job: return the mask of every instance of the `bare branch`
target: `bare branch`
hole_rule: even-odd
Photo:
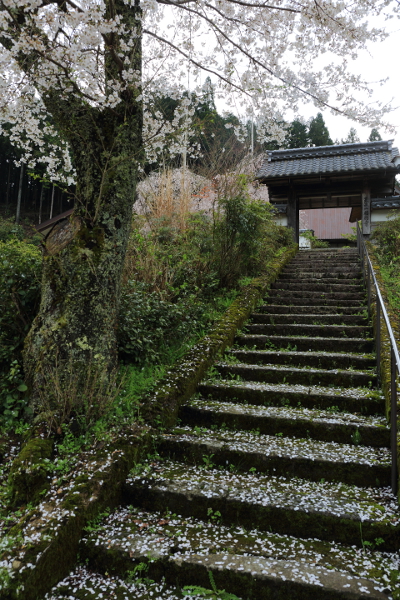
[[[302,11],[294,9],[284,7],[274,6],[263,3],[250,3],[239,0],[229,0],[231,3],[240,5],[245,7],[261,9],[267,9],[290,12],[298,14]],[[190,3],[195,3],[197,0],[157,0],[158,3],[168,5],[183,6]],[[212,8],[216,8],[210,5],[206,5]]]
[[[288,81],[284,78],[278,75],[268,66],[257,59],[224,33],[212,20],[198,11],[186,6],[183,7],[186,11],[196,15],[208,23],[212,29],[216,31],[229,43],[250,60],[249,61],[266,71],[273,77],[285,85],[298,91],[302,94],[312,99],[321,105],[326,107],[336,112],[336,113],[345,115],[345,112],[322,100],[315,95],[299,86]],[[238,89],[242,89],[216,72],[212,72],[223,80]],[[195,62],[188,56],[184,54],[188,59],[201,68],[205,68],[204,67]],[[177,50],[182,53],[178,48]]]

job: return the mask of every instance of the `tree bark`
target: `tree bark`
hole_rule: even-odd
[[[76,131],[80,131],[79,140],[74,136],[72,147],[78,171],[77,204],[71,217],[55,224],[45,240],[41,307],[25,343],[24,366],[35,412],[52,414],[53,423],[59,423],[75,412],[85,412],[87,408],[72,405],[79,401],[77,389],[83,390],[90,379],[94,394],[102,395],[117,364],[116,329],[121,276],[130,227],[135,191],[137,161],[132,159],[132,148],[141,149],[141,113],[131,114],[128,124],[122,116],[109,111],[98,114],[89,109],[76,121]],[[64,396],[60,391],[64,387]]]
[[[138,167],[142,158],[142,105],[138,97],[141,89],[132,87],[122,93],[122,101],[114,108],[97,109],[72,95],[68,101],[62,100],[56,90],[47,94],[45,101],[57,127],[68,140],[74,165],[77,171],[77,182],[74,211],[70,217],[55,224],[44,241],[44,264],[40,310],[25,341],[24,366],[26,381],[31,393],[32,408],[56,428],[70,417],[76,415],[85,415],[86,421],[98,415],[117,363],[116,331],[121,277],[131,223]],[[135,9],[120,0],[112,5],[136,28]],[[139,69],[141,64],[140,36],[131,62]]]

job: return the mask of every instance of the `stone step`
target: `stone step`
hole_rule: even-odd
[[[357,283],[361,283],[362,275],[358,270],[334,273],[330,270],[326,270],[325,272],[321,272],[312,270],[307,271],[305,267],[302,269],[287,269],[281,272],[279,279],[283,281],[291,280],[308,281],[326,281],[326,283],[342,283],[343,285]]]
[[[296,298],[302,299],[308,301],[308,299],[314,300],[318,300],[320,304],[324,304],[326,300],[331,300],[339,301],[350,301],[365,302],[366,297],[364,292],[349,292],[343,291],[331,292],[313,291],[312,289],[306,290],[290,290],[270,289],[268,292],[268,298],[275,302],[278,298],[282,298],[286,301],[292,302],[291,301]]]
[[[327,248],[313,248],[315,249],[304,248],[300,249],[298,254],[315,253],[334,253],[342,255],[358,253],[358,249],[354,246],[346,246],[348,247],[335,248],[331,247]]]
[[[329,254],[339,256],[346,256],[353,255],[358,256],[358,249],[355,247],[348,247],[344,248],[327,248],[301,249],[295,257],[309,255]]]
[[[263,299],[271,305],[301,306],[308,305],[308,308],[313,307],[311,312],[315,312],[314,307],[331,307],[334,312],[340,313],[343,308],[352,308],[357,314],[366,310],[366,305],[365,298],[358,300],[332,299],[327,297],[321,298],[320,294],[315,297],[310,296],[294,296],[291,294],[285,293],[287,294],[275,295]]]
[[[291,266],[302,264],[306,264],[310,266],[316,265],[324,263],[327,264],[331,264],[335,266],[341,266],[345,267],[349,265],[354,266],[358,266],[360,269],[360,259],[355,256],[351,256],[344,259],[340,257],[332,255],[330,256],[327,255],[323,256],[312,256],[298,255],[288,264]]]
[[[368,326],[332,325],[302,324],[277,324],[249,323],[244,328],[250,335],[293,336],[297,337],[302,336],[309,336],[313,338],[322,337],[326,338],[330,337],[339,338],[337,337],[352,338],[368,338],[373,336],[372,327]]]
[[[362,315],[366,315],[366,308],[362,305],[352,306],[352,302],[346,306],[337,306],[334,301],[326,302],[326,305],[319,305],[318,302],[310,301],[304,306],[304,302],[296,300],[291,306],[286,303],[276,304],[268,304],[260,306],[257,309],[259,313],[272,314],[300,314],[310,314],[311,309],[313,314],[327,314],[348,315],[353,315],[357,316]]]
[[[48,594],[44,600],[101,600],[105,599],[136,600],[182,600],[182,592],[196,599],[224,597],[241,600],[241,598],[232,592],[243,593],[243,598],[273,598],[269,595],[272,588],[275,600],[285,600],[288,592],[293,599],[304,599],[306,594],[310,598],[316,594],[323,600],[332,599],[332,593],[338,598],[357,600],[387,600],[388,596],[378,591],[385,586],[378,587],[376,581],[351,576],[346,573],[333,573],[329,570],[306,563],[302,566],[302,575],[300,576],[297,562],[276,560],[230,555],[230,562],[226,564],[226,553],[206,556],[194,554],[180,559],[171,558],[161,566],[167,575],[159,582],[152,581],[149,577],[144,579],[137,572],[136,579],[127,581],[121,577],[111,576],[104,567],[104,574],[90,570],[86,567],[79,567]],[[119,552],[121,561],[128,572],[129,567],[146,568],[148,564],[152,575],[154,570],[147,555],[142,555],[139,562],[131,560],[127,553]],[[210,572],[214,583],[219,589],[224,584],[230,591],[229,595],[219,596],[214,595],[211,589]],[[97,552],[97,562],[101,564],[110,559],[104,544]],[[168,585],[172,575],[176,579]],[[177,582],[179,587],[172,587]]]
[[[232,356],[240,362],[252,364],[268,364],[291,365],[298,367],[305,367],[327,369],[345,369],[368,370],[375,369],[376,365],[376,360],[373,355],[357,354],[352,353],[322,352],[311,352],[285,351],[281,352],[274,350],[244,350],[232,349],[226,354]]]
[[[359,293],[363,294],[364,292],[363,286],[359,284],[349,284],[349,280],[344,280],[348,283],[345,286],[341,283],[328,284],[323,280],[317,280],[313,281],[307,280],[300,281],[296,280],[288,280],[284,281],[279,279],[274,283],[272,284],[271,289],[278,290],[284,290],[289,292],[300,291],[308,291],[328,293],[337,292],[354,293],[358,294]]]
[[[296,266],[304,264],[310,266],[325,264],[330,265],[341,267],[345,267],[350,266],[354,268],[360,268],[360,261],[358,257],[349,257],[343,260],[342,258],[335,256],[314,256],[310,257],[297,255],[289,264],[289,266]]]
[[[192,399],[190,403],[181,407],[179,417],[182,423],[198,429],[202,427],[251,431],[270,435],[313,439],[323,441],[377,447],[390,447],[390,431],[387,426],[386,419],[382,416],[364,416],[357,414],[327,411],[314,409],[278,407],[269,407],[235,404],[228,402],[211,401],[203,399]]]
[[[114,554],[118,552],[120,560],[119,568],[115,569],[115,556],[109,556],[111,552],[107,553],[107,559],[110,565],[109,569],[104,568],[100,557],[102,552],[107,550],[103,545],[97,551],[97,561],[91,557],[90,562],[88,557],[90,553],[88,547],[84,553],[87,566],[79,566],[46,595],[44,600],[165,600],[182,600],[182,594],[179,588],[170,586],[161,580],[157,582],[143,575],[143,570],[148,571],[147,566],[150,562],[148,555],[142,557],[140,563],[126,554],[126,563],[124,563],[125,556],[113,546]],[[99,569],[89,568],[89,562],[91,566],[96,562],[101,565]],[[133,575],[135,567],[138,571]],[[111,543],[108,547],[111,551]]]
[[[358,277],[361,272],[361,265],[359,261],[349,261],[345,262],[322,259],[320,260],[300,260],[291,262],[285,266],[282,272],[284,273],[294,271],[303,270],[307,272],[314,272],[320,270],[328,273],[334,271],[346,272],[351,271],[357,273],[356,277]]]
[[[311,262],[321,261],[319,260],[334,261],[345,263],[355,261],[359,262],[360,260],[358,253],[349,253],[346,255],[331,252],[325,253],[318,253],[314,251],[308,252],[300,252],[293,258],[292,262],[298,262],[304,260]]]
[[[252,364],[241,364],[217,363],[214,367],[218,372],[222,378],[227,379],[274,383],[285,383],[305,385],[312,385],[327,386],[332,385],[346,387],[362,387],[371,388],[376,387],[377,382],[376,375],[369,372],[338,370],[329,370],[306,368],[296,368],[292,366],[273,365],[263,366]]]
[[[189,426],[179,426],[160,436],[156,447],[161,456],[168,457],[186,463],[224,468],[228,465],[235,467],[238,471],[268,473],[278,477],[298,477],[315,481],[339,481],[347,484],[365,487],[382,486],[391,486],[391,454],[388,448],[376,448],[305,439],[257,434],[252,432],[227,430],[223,431],[202,430],[198,433]]]
[[[155,511],[168,509],[173,513],[203,519],[217,514],[222,523],[241,525],[246,528],[258,528],[267,531],[306,538],[314,538],[361,547],[367,542],[382,538],[381,549],[387,551],[397,551],[400,546],[400,521],[396,501],[390,493],[390,488],[365,488],[329,482],[315,482],[298,478],[290,479],[261,474],[241,474],[165,460],[154,461],[141,470],[137,470],[127,480],[123,490],[123,499],[127,505],[134,504],[146,510]]]
[[[350,315],[324,314],[311,314],[313,313],[303,314],[294,313],[288,314],[277,314],[251,313],[251,323],[278,324],[289,324],[293,323],[302,324],[312,324],[314,325],[329,324],[345,325],[350,324],[354,326],[365,326],[369,322],[365,316]],[[309,311],[311,309],[307,307]]]
[[[141,564],[148,578],[159,581],[165,578],[165,585],[194,586],[211,587],[208,571],[212,573],[216,588],[246,599],[302,600],[316,598],[323,600],[341,599],[346,600],[386,600],[387,584],[383,575],[397,569],[394,555],[327,542],[296,538],[255,529],[245,532],[241,526],[219,524],[219,517],[211,513],[207,519],[200,520],[190,516],[172,515],[164,511],[154,512],[142,511],[132,507],[118,509],[101,522],[99,529],[86,535],[81,552],[82,559],[93,569],[108,574],[102,583],[106,598],[111,597],[110,583],[117,579],[109,573],[130,572]],[[172,588],[164,588],[161,595],[154,594],[155,599],[176,600]],[[80,582],[72,579],[64,581],[69,590],[78,587]],[[83,589],[90,587],[90,580],[86,576]],[[99,575],[92,577],[95,588]],[[150,585],[142,582],[138,586]],[[127,586],[125,593],[130,594]]]
[[[311,264],[306,262],[290,265],[284,268],[280,276],[286,279],[289,275],[294,281],[297,277],[302,278],[308,278],[312,280],[315,278],[320,279],[330,278],[342,280],[353,280],[359,283],[362,283],[362,272],[359,264],[341,265],[336,265],[326,262]]]
[[[312,386],[281,384],[274,384],[251,382],[239,382],[223,380],[219,383],[199,383],[198,392],[206,399],[221,400],[227,402],[237,402],[247,404],[269,406],[281,406],[302,407],[314,409],[329,409],[334,412],[345,411],[368,415],[383,414],[385,404],[383,395],[373,390],[364,390],[360,388],[350,388],[344,389],[337,387]]]
[[[332,337],[328,338],[318,337],[299,337],[291,336],[290,338],[285,336],[259,335],[240,335],[235,338],[235,343],[239,346],[245,346],[251,349],[270,349],[283,350],[314,351],[319,350],[329,352],[328,351],[362,353],[368,353],[372,352],[374,348],[374,341],[360,338],[336,338]]]

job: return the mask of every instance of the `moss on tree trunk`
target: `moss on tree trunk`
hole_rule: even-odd
[[[112,108],[97,109],[74,95],[61,99],[56,90],[47,94],[44,100],[59,130],[69,142],[73,164],[77,172],[77,185],[74,211],[71,217],[56,224],[45,239],[41,308],[26,339],[24,354],[24,367],[35,413],[40,413],[55,427],[75,413],[86,414],[87,420],[93,417],[104,400],[117,360],[116,330],[121,276],[131,222],[138,168],[142,155],[142,108],[139,96],[140,88],[132,86],[121,93],[121,102]],[[131,29],[141,27],[135,19],[135,8],[117,0],[116,7]],[[132,66],[140,71],[141,56],[140,39],[138,34],[137,48],[132,50]],[[109,70],[115,78],[119,75],[110,58]]]

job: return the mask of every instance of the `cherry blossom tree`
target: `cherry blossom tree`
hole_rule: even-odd
[[[47,409],[56,413],[60,408],[48,382],[56,369],[60,383],[72,370],[83,382],[90,372],[100,393],[117,361],[116,335],[119,288],[137,182],[146,151],[148,160],[155,160],[163,148],[163,135],[180,123],[182,135],[173,137],[176,151],[181,152],[187,141],[184,124],[190,122],[191,102],[183,90],[196,90],[208,75],[217,83],[226,103],[258,117],[258,135],[262,134],[261,114],[269,135],[283,141],[282,125],[287,107],[297,112],[299,99],[308,99],[320,109],[327,108],[372,127],[381,126],[388,107],[370,103],[370,87],[348,69],[351,61],[367,42],[383,40],[386,32],[370,25],[379,14],[397,15],[399,7],[395,0],[279,0],[268,2],[261,0],[0,0],[0,120],[8,125],[7,131],[25,150],[25,162],[33,161],[33,148],[46,147],[43,155],[51,174],[59,171],[61,157],[66,181],[77,181],[73,216],[57,224],[46,238],[41,308],[26,341],[24,367],[36,411]],[[152,106],[152,98],[158,94],[182,100],[174,121],[166,123]],[[323,68],[316,69],[313,62],[324,53],[328,58]],[[47,140],[53,137],[58,140],[52,151]]]

